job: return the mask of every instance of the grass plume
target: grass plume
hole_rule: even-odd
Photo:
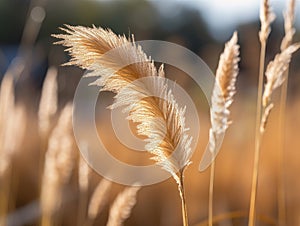
[[[96,187],[92,195],[88,208],[88,225],[92,225],[97,216],[101,211],[105,204],[106,204],[111,187],[112,184],[111,181],[104,179],[102,179]]]
[[[128,218],[136,202],[136,199],[137,193],[140,189],[140,187],[136,186],[132,187],[127,188],[117,196],[110,209],[108,223],[107,221],[107,226],[122,226],[124,221]]]
[[[40,202],[42,214],[41,226],[49,226],[53,224],[53,216],[55,212],[60,207],[62,195],[62,189],[66,182],[68,181],[72,171],[73,165],[73,156],[72,121],[72,104],[67,104],[62,111],[59,118],[57,124],[51,134],[49,141],[48,148],[46,153],[45,162],[41,192]]]
[[[6,73],[2,80],[0,92],[0,217],[0,225],[6,225],[5,217],[1,217],[6,215],[10,205],[15,201],[12,192],[16,188],[14,188],[13,184],[18,182],[18,178],[14,178],[14,182],[11,178],[13,174],[12,158],[16,155],[18,150],[20,150],[23,140],[25,132],[26,126],[26,115],[24,107],[20,106],[15,103],[14,78],[11,73]]]
[[[271,98],[274,91],[276,89],[282,85],[286,79],[285,74],[289,66],[289,64],[291,60],[292,54],[297,51],[300,47],[300,43],[298,43],[290,46],[280,53],[275,56],[274,60],[269,63],[265,74],[267,79],[267,81],[265,85],[265,89],[263,95],[263,109],[264,107],[263,115],[265,119],[264,120],[264,125],[267,125],[266,124],[270,111],[270,106],[274,106],[271,102]],[[266,126],[263,126],[263,131],[265,127]]]
[[[128,119],[138,124],[137,129],[138,134],[147,137],[145,149],[154,155],[152,158],[160,166],[171,174],[177,183],[182,201],[183,217],[184,225],[187,225],[187,219],[185,203],[183,178],[184,170],[190,163],[191,151],[190,145],[192,138],[188,136],[185,124],[185,108],[180,108],[177,103],[171,91],[164,80],[164,70],[162,66],[157,70],[150,58],[142,51],[141,47],[135,44],[133,36],[132,39],[128,39],[124,36],[118,36],[111,31],[95,27],[89,28],[78,26],[75,27],[67,25],[61,29],[67,33],[53,36],[62,40],[57,42],[69,48],[67,50],[73,58],[65,65],[76,65],[82,68],[91,71],[87,76],[100,76],[93,84],[101,87],[101,90],[116,92],[115,100],[111,108],[124,107],[124,111],[129,113]],[[138,80],[146,77],[152,80],[148,83]],[[156,98],[158,92],[162,98]]]
[[[259,77],[258,80],[257,103],[256,118],[255,141],[254,160],[252,176],[251,195],[250,200],[249,215],[249,219],[248,226],[253,226],[255,223],[255,211],[256,197],[258,178],[258,172],[261,141],[260,127],[262,116],[262,99],[264,78],[265,64],[266,46],[269,35],[271,31],[271,24],[275,19],[275,15],[272,11],[270,5],[269,0],[261,0],[260,15],[261,28],[259,32],[259,38],[261,46],[260,49]]]
[[[53,117],[57,110],[57,100],[58,102],[57,91],[58,87],[57,86],[57,69],[53,67],[50,67],[47,72],[44,82],[40,100],[38,113],[39,125],[39,130],[44,137],[49,131],[52,117]]]
[[[78,173],[78,180],[80,196],[79,197],[78,212],[78,216],[77,225],[80,226],[83,224],[85,217],[87,208],[86,210],[86,208],[88,200],[88,196],[89,180],[90,170],[89,166],[82,156],[79,156]]]
[[[212,104],[210,112],[211,114],[211,128],[209,134],[209,144],[200,164],[200,170],[204,170],[211,163],[210,177],[209,192],[209,209],[208,207],[209,216],[208,225],[213,226],[213,195],[215,163],[215,158],[219,149],[225,133],[230,123],[229,117],[230,113],[229,108],[233,101],[233,97],[236,91],[235,84],[238,73],[239,51],[239,46],[237,43],[238,39],[236,31],[230,40],[226,43],[224,51],[220,57],[219,64],[216,73],[216,78],[214,87],[212,95]]]

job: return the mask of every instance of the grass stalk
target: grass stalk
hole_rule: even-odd
[[[285,190],[284,175],[285,177],[284,168],[284,157],[285,135],[285,126],[286,106],[287,96],[288,80],[288,76],[289,70],[287,70],[286,75],[285,74],[286,79],[282,85],[281,90],[280,102],[279,111],[279,139],[278,160],[278,195],[278,211],[279,225],[281,226],[285,226],[286,224],[286,213],[285,194]]]
[[[10,189],[11,181],[10,172],[10,168],[9,168],[6,173],[6,175],[1,175],[4,177],[0,178],[1,185],[0,183],[0,226],[5,226],[6,224],[6,217],[9,209],[10,195]]]
[[[211,226],[213,225],[213,199],[214,185],[215,169],[215,160],[213,160],[211,166],[210,170],[210,174],[209,191],[209,195],[208,218],[208,225]]]
[[[182,209],[183,226],[188,226],[188,217],[187,212],[186,199],[185,195],[184,180],[184,175],[183,171],[184,173],[183,169],[180,173],[180,180],[179,189],[181,201]]]
[[[49,226],[53,225],[51,219],[51,217],[44,215],[43,214],[41,221],[41,226]]]
[[[284,160],[285,138],[285,127],[286,107],[288,83],[289,67],[284,75],[285,79],[282,85],[281,90],[280,102],[279,111],[279,139],[278,162],[278,199],[277,197],[278,205],[278,210],[279,226],[286,226],[286,212],[285,197],[284,168]],[[285,50],[288,46],[292,44],[293,40],[293,37],[295,33],[294,23],[295,19],[295,10],[296,0],[289,0],[286,11],[284,13],[284,25],[285,35],[281,43],[281,51]]]
[[[86,191],[82,192],[81,192],[79,197],[78,214],[77,222],[77,226],[81,226],[85,220],[86,213],[87,211],[88,199],[88,195]]]
[[[249,218],[248,226],[253,226],[255,223],[255,215],[256,197],[257,191],[259,164],[259,160],[261,145],[262,135],[260,131],[261,118],[262,112],[262,105],[263,85],[264,75],[265,65],[266,43],[266,41],[262,41],[261,44],[260,56],[259,77],[258,89],[257,98],[256,124],[255,133],[255,144],[254,163],[252,175],[251,197],[250,199]]]

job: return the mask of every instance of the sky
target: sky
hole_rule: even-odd
[[[149,0],[160,7],[165,7],[166,14],[168,11],[172,13],[172,10],[169,3],[178,3],[180,4],[189,5],[194,8],[199,10],[203,16],[209,26],[208,27],[211,31],[213,35],[217,39],[221,39],[221,40],[234,30],[239,23],[245,23],[259,19],[259,9],[261,0],[163,0]],[[282,20],[282,11],[289,0],[270,0],[271,5],[273,9],[277,15],[278,19]],[[298,11],[300,14],[300,0],[296,0],[296,12]],[[300,15],[297,19],[297,26],[300,26]],[[177,7],[173,4],[173,7]]]
[[[216,40],[223,41],[236,29],[239,24],[253,21],[257,21],[259,18],[259,13],[260,5],[262,0],[147,0],[155,4],[156,7],[164,13],[171,16],[177,12],[178,12],[178,4],[190,6],[198,10],[203,16],[204,20],[205,20],[212,35]],[[276,14],[277,20],[283,23],[283,10],[285,10],[287,3],[291,0],[270,0],[270,4],[272,9]],[[300,0],[296,0],[296,26],[299,30],[300,26],[300,15],[297,18],[297,13],[300,14],[300,4]],[[117,0],[97,0],[100,1],[119,1]],[[120,0],[125,1],[127,0]]]

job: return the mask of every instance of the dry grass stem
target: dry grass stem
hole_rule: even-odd
[[[129,217],[132,210],[132,209],[136,203],[136,198],[138,190],[139,192],[140,187],[128,187],[130,188],[126,188],[123,192],[119,194],[113,203],[110,209],[108,223],[107,221],[107,226],[122,226],[124,221]]]
[[[72,104],[67,104],[60,115],[58,122],[56,126],[52,132],[49,140],[48,149],[46,153],[45,162],[42,185],[41,192],[41,198],[40,203],[42,211],[42,220],[41,224],[44,226],[48,226],[52,224],[52,217],[54,213],[60,206],[60,201],[62,197],[62,188],[65,183],[69,180],[73,166],[73,148],[72,125]]]
[[[212,95],[211,118],[211,124],[212,124],[209,135],[209,144],[200,164],[200,170],[203,170],[211,164],[210,180],[209,189],[209,205],[208,209],[209,215],[209,225],[212,226],[213,222],[213,192],[214,180],[215,162],[215,158],[217,154],[223,139],[225,132],[230,124],[229,117],[230,113],[229,108],[233,101],[233,97],[236,91],[235,84],[238,73],[239,51],[239,46],[237,43],[238,39],[236,31],[232,36],[231,40],[226,43],[224,51],[220,57],[219,64],[216,73],[216,77],[215,84]]]
[[[275,14],[273,13],[269,4],[269,0],[262,0],[260,10],[260,16],[261,28],[259,32],[259,38],[261,46],[260,51],[259,76],[258,80],[257,103],[255,131],[255,141],[254,160],[252,176],[251,195],[250,199],[249,216],[248,226],[253,226],[255,223],[255,217],[256,197],[258,177],[259,158],[260,154],[261,138],[260,128],[262,117],[262,105],[263,85],[264,81],[265,61],[266,50],[267,40],[271,31],[271,24],[275,19]]]
[[[68,29],[64,29],[68,34],[54,36],[63,40],[56,43],[69,47],[67,50],[73,58],[66,65],[77,65],[85,69],[92,71],[90,75],[96,75],[101,77],[94,84],[101,86],[103,90],[107,90],[117,93],[114,104],[110,107],[126,106],[125,111],[130,112],[129,119],[139,124],[137,127],[139,134],[148,137],[147,141],[148,143],[145,148],[156,156],[153,159],[166,170],[168,171],[179,181],[178,177],[176,174],[180,169],[188,165],[191,152],[190,144],[191,140],[186,132],[185,121],[184,117],[185,109],[179,107],[175,100],[173,95],[166,85],[159,77],[164,77],[163,66],[158,71],[149,57],[147,57],[140,47],[135,44],[133,40],[128,40],[123,36],[117,36],[112,31],[94,27],[92,28],[66,26]],[[149,77],[153,78],[152,84],[145,84],[133,81],[144,77]],[[164,100],[150,96],[157,90],[161,91]],[[104,55],[108,50],[114,50],[108,54]],[[128,66],[129,62],[138,62]],[[178,148],[177,154],[171,155]],[[166,137],[162,131],[166,131]]]
[[[12,74],[7,73],[2,80],[0,94],[0,217],[0,225],[6,225],[5,219],[8,209],[9,205],[14,202],[14,195],[12,191],[13,183],[17,181],[14,177],[14,181],[10,178],[12,175],[12,159],[15,154],[16,156],[16,151],[19,150],[23,141],[23,138],[26,127],[26,116],[24,108],[15,104],[14,81]]]
[[[230,123],[229,117],[230,113],[229,108],[233,101],[233,97],[235,93],[236,87],[235,89],[236,78],[238,74],[239,50],[239,46],[237,43],[237,33],[234,33],[230,41],[226,43],[224,51],[220,57],[219,64],[216,73],[216,79],[215,84],[212,95],[212,105],[210,110],[211,118],[211,128],[209,134],[209,143],[207,148],[202,158],[200,165],[200,171],[205,170],[211,163],[214,159],[217,154],[220,144],[227,129]]]
[[[111,181],[104,179],[102,179],[97,186],[94,191],[92,195],[91,200],[88,207],[88,217],[91,222],[93,222],[96,218],[98,214],[102,211],[102,209],[105,205],[108,199],[108,195],[110,191],[112,183]]]
[[[13,77],[9,75],[7,75],[3,77],[1,85],[0,96],[0,143],[1,147],[0,152],[0,179],[2,174],[3,175],[4,175],[8,168],[10,164],[10,156],[9,152],[2,148],[5,146],[6,140],[6,139],[12,135],[7,133],[8,125],[7,126],[8,121],[7,121],[10,117],[11,113],[13,113],[15,97],[14,96],[14,90]]]
[[[20,149],[20,145],[22,144],[24,134],[26,127],[26,118],[25,109],[21,106],[17,106],[15,103],[15,97],[14,90],[13,77],[9,75],[5,75],[3,79],[1,84],[0,97],[0,147],[1,145],[0,154],[0,178],[5,172],[8,168],[10,164],[11,159],[15,151]]]
[[[294,44],[275,56],[274,60],[269,63],[265,73],[267,80],[264,92],[262,96],[263,116],[260,120],[259,125],[259,134],[256,143],[255,160],[254,171],[252,181],[252,187],[250,204],[249,219],[249,226],[255,225],[255,211],[256,195],[258,175],[258,167],[259,155],[261,144],[262,136],[265,130],[269,115],[270,112],[273,107],[270,102],[272,94],[274,90],[282,85],[285,79],[284,75],[288,67],[293,53],[299,49],[300,44]]]
[[[52,67],[48,69],[45,80],[44,81],[39,107],[38,113],[39,125],[39,130],[43,135],[47,134],[50,128],[51,122],[52,117],[53,117],[57,110],[57,98],[58,100],[57,93],[57,69],[53,67]]]
[[[90,170],[89,166],[82,156],[79,156],[78,176],[79,192],[80,190],[78,209],[78,216],[77,225],[80,226],[84,223],[86,216],[87,207],[88,203],[88,198],[89,178]],[[80,149],[81,151],[81,148],[86,148],[81,145]]]
[[[81,192],[86,192],[88,190],[89,180],[89,176],[90,170],[89,166],[85,160],[81,157],[80,156],[79,161],[78,175],[79,183],[79,187]]]
[[[138,134],[146,137],[147,144],[144,148],[154,155],[153,160],[164,169],[169,172],[180,187],[180,173],[190,164],[191,150],[191,142],[192,138],[186,133],[188,129],[185,125],[185,108],[180,108],[177,103],[171,91],[168,87],[164,79],[164,70],[162,66],[157,70],[153,62],[134,41],[134,38],[128,40],[125,36],[118,36],[111,31],[96,27],[88,28],[77,26],[75,27],[66,25],[63,29],[67,34],[55,35],[53,36],[63,40],[56,42],[67,47],[72,59],[65,65],[76,65],[91,71],[88,76],[97,76],[101,77],[92,84],[100,86],[102,90],[116,92],[114,104],[110,108],[125,107],[124,111],[130,114],[128,119],[138,124],[137,129]],[[150,82],[146,82],[138,79],[151,78]],[[158,94],[162,98],[157,98]]]
[[[285,196],[284,180],[285,176],[284,163],[285,136],[284,138],[285,124],[285,116],[286,106],[288,87],[288,82],[289,68],[285,73],[286,78],[284,82],[281,87],[281,92],[279,112],[279,143],[278,166],[278,205],[279,225],[283,226],[286,225],[286,211]],[[295,17],[295,7],[296,3],[295,0],[290,0],[288,3],[287,9],[284,13],[284,25],[285,35],[281,43],[281,51],[283,51],[291,45],[293,40],[293,37],[296,31],[294,27]]]

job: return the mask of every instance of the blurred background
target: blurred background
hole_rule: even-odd
[[[186,47],[201,57],[214,72],[225,43],[231,36],[234,31],[238,31],[241,56],[236,98],[231,110],[233,123],[226,135],[216,166],[215,205],[215,215],[238,211],[238,218],[225,217],[215,225],[245,225],[250,197],[251,175],[253,160],[257,82],[260,45],[258,40],[259,22],[259,0],[197,0],[168,0],[164,1],[148,0],[0,0],[0,79],[9,71],[15,76],[15,101],[25,109],[27,122],[24,135],[11,161],[11,173],[8,179],[0,180],[1,185],[10,184],[10,192],[0,197],[9,199],[9,207],[5,217],[9,225],[37,225],[40,221],[40,213],[37,209],[41,184],[39,177],[44,167],[37,167],[38,159],[42,159],[47,149],[47,138],[41,138],[38,131],[38,122],[37,115],[43,83],[49,68],[56,68],[58,76],[58,112],[72,99],[77,85],[84,71],[74,67],[62,67],[61,64],[68,61],[69,57],[61,46],[53,45],[56,40],[50,35],[62,32],[58,29],[65,24],[89,26],[93,25],[112,29],[116,34],[135,35],[136,40],[152,39],[173,42]],[[287,225],[300,225],[300,202],[299,161],[300,91],[300,54],[296,52],[291,63],[289,81],[285,131],[281,134],[278,124],[278,108],[274,108],[263,144],[258,191],[258,206],[259,225],[276,225],[278,214],[277,197],[279,176],[282,172],[278,168],[278,159],[284,157],[284,182],[286,194]],[[166,65],[166,76],[174,80],[188,90],[198,109],[201,122],[201,133],[196,151],[192,159],[193,163],[186,173],[187,202],[191,226],[206,222],[207,216],[209,171],[199,173],[198,165],[208,139],[209,119],[209,107],[200,90],[190,78],[177,69]],[[171,226],[181,225],[180,201],[175,182],[171,179],[165,182],[144,188],[139,192],[137,204],[125,225],[154,225]],[[61,225],[76,225],[77,204],[81,194],[77,187],[76,165],[63,193],[69,197],[62,199],[62,205],[55,214]],[[266,62],[270,61],[279,50],[281,40],[284,35],[282,12],[288,3],[283,0],[272,0],[271,4],[278,17],[273,25],[267,48]],[[105,117],[96,116],[99,135],[117,158],[125,160],[137,155],[119,143]],[[97,217],[93,225],[105,225],[107,218],[110,204],[123,186],[114,184],[109,199],[102,212]],[[296,1],[296,28],[295,41],[300,41],[300,15],[300,2]],[[89,197],[102,177],[91,171]],[[283,157],[279,155],[279,147],[277,141],[282,134],[286,138]],[[104,94],[107,106],[112,102],[112,95]],[[139,157],[133,157],[139,164],[146,159],[138,153]],[[54,127],[60,114],[56,113],[50,127]],[[274,96],[275,104],[279,99],[279,92]],[[76,160],[80,157],[74,144]],[[20,70],[11,70],[16,64]],[[120,153],[116,150],[125,149]]]

